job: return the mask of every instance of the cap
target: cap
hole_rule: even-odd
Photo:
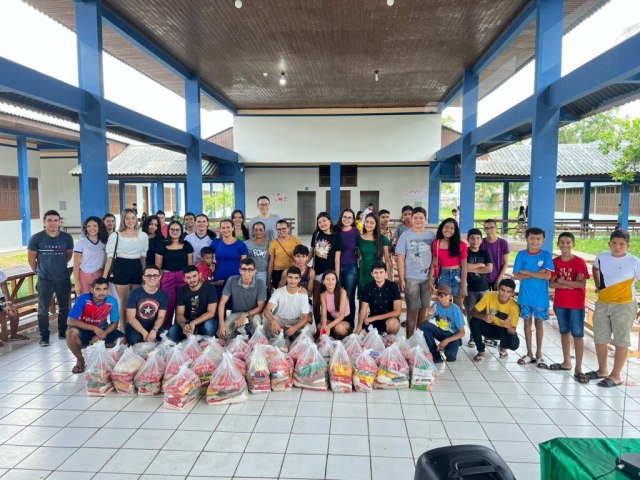
[[[441,293],[451,295],[452,293],[450,286],[446,285],[442,284],[444,285],[439,285],[437,289],[437,293]]]

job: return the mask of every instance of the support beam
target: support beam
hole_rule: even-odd
[[[472,132],[476,129],[477,125],[478,94],[479,76],[473,73],[472,69],[465,69],[463,80],[463,109],[462,132],[462,147],[460,181],[460,230],[465,232],[474,226],[475,202],[476,158],[476,144],[472,142]]]
[[[126,207],[126,185],[124,181],[120,179],[119,184],[119,202],[120,212],[123,212]]]
[[[551,251],[553,247],[558,145],[559,107],[550,105],[548,94],[549,86],[560,78],[561,68],[564,0],[539,0],[537,4],[535,82],[534,91],[535,107],[532,128],[531,176],[529,186],[529,226],[541,227],[546,233],[543,249]]]
[[[156,211],[160,210],[164,211],[165,207],[164,202],[164,184],[162,181],[158,181],[157,183],[156,181],[156,185],[155,194],[156,192],[155,205]]]
[[[153,215],[157,209],[157,184],[153,182],[151,183],[150,184],[150,200],[149,215]]]
[[[341,209],[340,189],[341,165],[337,162],[332,162],[330,165],[330,193],[331,211],[329,212],[334,223],[338,222]]]
[[[86,0],[75,3],[79,87],[88,93],[85,112],[79,112],[80,138],[79,160],[82,167],[80,209],[82,219],[93,215],[101,217],[109,209],[107,155],[106,128],[104,101],[102,51],[102,25],[101,0]]]
[[[629,222],[629,215],[630,193],[630,184],[627,182],[622,182],[621,187],[620,215],[620,228],[623,230],[628,230]]]
[[[503,193],[502,218],[507,221],[509,217],[509,206],[510,184],[507,180],[503,184]],[[503,222],[502,229],[503,227],[503,232],[506,232],[508,236],[508,222]]]
[[[246,209],[245,182],[244,166],[236,166],[235,169],[234,194],[235,205],[235,209],[238,209],[245,213]]]
[[[182,194],[181,183],[177,182],[175,184],[175,206],[176,214],[179,215],[182,209]],[[186,209],[189,211],[191,210]]]
[[[440,188],[441,184],[440,177],[440,172],[442,165],[440,162],[431,162],[429,165],[429,179],[428,202],[428,223],[435,224],[439,222],[440,198]]]
[[[591,182],[586,181],[583,185],[583,202],[582,215],[582,219],[588,219],[590,214],[590,206],[591,186]]]
[[[185,80],[185,90],[186,120],[187,132],[191,138],[186,151],[187,174],[186,189],[186,207],[187,211],[196,212],[202,211],[203,202],[202,191],[202,163],[201,140],[200,95],[200,85],[199,78],[197,76]]]
[[[17,141],[18,181],[19,187],[19,193],[22,245],[27,247],[31,234],[31,222],[30,195],[28,171],[28,159],[27,142],[25,136],[18,136]]]

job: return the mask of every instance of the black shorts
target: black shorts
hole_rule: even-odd
[[[138,285],[142,284],[142,265],[140,259],[132,259],[116,258],[113,268],[114,278],[113,283],[117,285]]]

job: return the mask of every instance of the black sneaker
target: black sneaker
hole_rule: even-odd
[[[43,347],[45,347],[49,346],[49,339],[47,338],[41,338],[39,342],[39,345]]]
[[[58,332],[58,338],[62,340],[66,339],[66,332],[62,331],[63,332]]]

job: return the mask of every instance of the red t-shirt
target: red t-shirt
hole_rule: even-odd
[[[210,283],[214,281],[214,271],[206,265],[204,263],[200,262],[197,267],[200,274],[202,281],[206,283]]]
[[[457,257],[450,257],[448,249],[443,248],[439,248],[439,240],[437,239],[432,242],[432,254],[435,258],[437,256],[439,263],[438,267],[459,267],[462,259],[467,259],[468,255],[468,248],[467,244],[463,241],[460,242],[460,255]]]
[[[566,280],[575,281],[578,274],[582,274],[585,280],[590,278],[587,266],[583,259],[574,255],[572,259],[568,261],[563,261],[560,256],[553,259],[555,270],[551,276],[555,278],[561,278]],[[577,309],[585,309],[585,300],[586,288],[561,288],[555,289],[554,302],[554,307]]]

